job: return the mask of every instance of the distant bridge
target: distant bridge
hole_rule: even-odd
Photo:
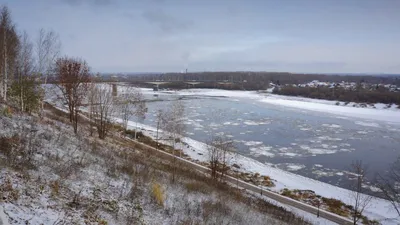
[[[153,81],[143,80],[138,80],[129,82],[123,81],[113,81],[105,82],[112,86],[113,94],[116,95],[117,93],[117,86],[126,86],[130,84],[130,83],[141,84],[149,84],[153,85],[153,90],[158,91],[161,85],[162,86],[168,84],[183,84],[181,83],[187,84],[187,88],[192,88],[196,87],[196,85],[207,83],[211,83],[215,85],[216,87],[219,86],[231,86],[235,84],[242,84],[247,82],[245,81],[240,81],[242,82],[234,81],[228,81],[204,80],[198,81],[194,80],[192,81],[172,80],[166,80],[168,81],[160,80]]]

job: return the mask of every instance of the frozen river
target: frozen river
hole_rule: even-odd
[[[222,97],[217,94],[206,95],[191,93],[186,94],[170,92],[159,93],[157,97],[150,91],[144,91],[147,100],[154,100],[147,103],[149,112],[144,124],[156,127],[155,115],[157,110],[166,107],[172,101],[179,100],[184,102],[186,107],[187,125],[186,136],[198,141],[206,142],[215,134],[223,134],[235,141],[238,152],[243,155],[288,171],[338,186],[347,187],[348,173],[353,160],[362,160],[368,167],[371,180],[376,173],[384,173],[390,163],[394,161],[400,154],[400,124],[394,122],[371,120],[319,112],[283,106],[262,102],[256,99],[236,97]]]

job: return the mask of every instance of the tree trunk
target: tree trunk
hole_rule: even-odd
[[[72,115],[73,121],[73,125],[74,133],[77,134],[78,128],[78,113],[76,109],[75,112],[73,116]]]
[[[8,82],[7,65],[7,45],[6,40],[7,40],[6,36],[7,30],[5,26],[4,29],[3,45],[4,57],[4,74],[3,81],[4,79],[3,86],[3,99],[6,103],[7,99],[7,94]]]
[[[136,125],[135,129],[134,138],[136,141],[137,137],[137,131],[138,127],[138,123],[136,120]]]

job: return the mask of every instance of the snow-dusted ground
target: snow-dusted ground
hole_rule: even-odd
[[[9,225],[8,221],[7,217],[8,218],[5,214],[2,206],[0,204],[0,225]]]
[[[144,163],[150,160],[132,149],[117,145],[111,140],[102,141],[89,136],[87,130],[81,129],[79,135],[74,135],[71,127],[58,121],[48,120],[38,121],[28,116],[17,115],[12,118],[0,117],[0,137],[10,137],[16,134],[26,134],[33,135],[37,152],[33,155],[32,162],[34,166],[30,169],[18,170],[11,169],[14,164],[0,164],[0,225],[21,224],[42,225],[55,224],[140,224],[138,220],[142,220],[147,224],[180,224],[184,221],[190,221],[195,224],[199,223],[214,224],[285,224],[279,220],[273,218],[268,214],[256,210],[250,205],[232,198],[229,192],[221,192],[204,183],[203,189],[199,191],[187,189],[186,183],[204,182],[189,178],[181,177],[171,184],[169,173],[161,169],[149,170]],[[151,192],[151,186],[155,181],[162,186],[165,200],[163,206],[154,203]],[[0,151],[1,162],[9,159]],[[127,222],[130,216],[136,217],[135,221]],[[156,159],[152,165],[163,162]],[[129,172],[129,167],[134,168],[135,172]],[[313,215],[305,214],[308,218]]]

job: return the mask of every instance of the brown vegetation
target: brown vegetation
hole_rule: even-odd
[[[319,99],[336,100],[346,102],[372,103],[400,104],[400,92],[392,92],[384,88],[382,88],[371,90],[360,88],[353,90],[348,90],[343,88],[337,87],[333,88],[325,87],[294,87],[289,85],[274,89],[274,93],[283,95],[296,96]]]

